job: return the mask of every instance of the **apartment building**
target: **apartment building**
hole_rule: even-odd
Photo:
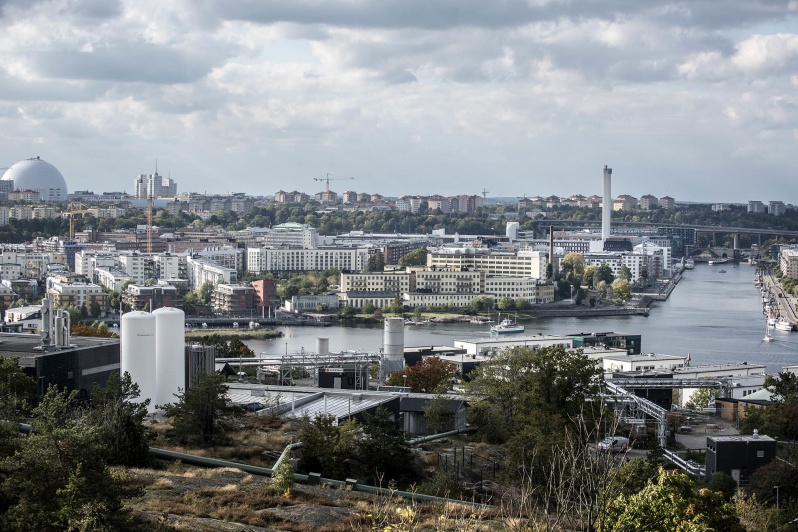
[[[78,309],[84,306],[91,311],[92,304],[97,303],[102,311],[106,311],[108,304],[108,294],[103,290],[101,286],[91,283],[70,283],[52,282],[47,292],[47,296],[52,300],[54,307],[59,307],[64,308],[68,306],[73,306]]]
[[[368,258],[368,248],[327,248],[305,249],[279,249],[260,247],[260,248],[247,248],[247,271],[254,273],[275,272],[323,271],[329,269],[337,269],[343,272],[357,271],[363,269]]]
[[[195,257],[187,257],[187,272],[190,285],[193,290],[198,290],[204,283],[209,282],[214,285],[223,284],[236,284],[238,281],[238,274],[237,270],[220,265],[207,259]]]
[[[488,275],[495,275],[517,277],[530,277],[538,279],[545,278],[546,266],[548,262],[548,255],[545,251],[523,250],[515,252],[495,252],[484,248],[464,247],[452,248],[443,247],[431,249],[427,257],[427,268],[457,271],[479,270]]]
[[[149,311],[164,307],[182,307],[183,300],[175,286],[163,283],[160,283],[148,286],[133,284],[128,285],[122,296],[123,302],[130,306],[134,310],[145,310]]]
[[[231,316],[250,316],[254,314],[255,308],[255,289],[252,285],[232,284],[218,284],[215,288],[212,294],[212,306],[215,313]]]

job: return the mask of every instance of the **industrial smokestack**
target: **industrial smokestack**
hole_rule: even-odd
[[[602,220],[602,241],[605,242],[610,238],[611,230],[611,217],[613,202],[611,191],[611,181],[612,169],[605,165],[603,173],[603,184],[604,188],[603,193]]]

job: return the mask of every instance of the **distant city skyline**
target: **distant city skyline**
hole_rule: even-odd
[[[133,178],[156,171],[179,182],[181,191],[270,195],[283,188],[315,194],[325,186],[312,180],[329,174],[356,178],[332,190],[377,193],[387,196],[488,193],[488,197],[600,195],[602,167],[613,167],[613,192],[675,197],[678,201],[741,203],[779,199],[794,204],[795,156],[798,144],[798,6],[795,1],[746,0],[675,2],[560,2],[509,0],[498,4],[468,0],[356,2],[330,1],[192,2],[61,0],[46,2],[7,0],[0,11],[3,70],[0,79],[0,168],[39,155],[62,171],[70,190],[133,191]]]

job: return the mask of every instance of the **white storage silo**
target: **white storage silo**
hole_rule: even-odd
[[[324,355],[329,354],[329,337],[317,337],[316,341],[317,345],[317,355]]]
[[[401,318],[385,318],[384,323],[383,352],[384,367],[383,371],[386,376],[393,372],[402,370],[404,366],[404,320]]]
[[[156,370],[157,378],[156,401],[158,405],[172,403],[177,400],[174,395],[181,389],[186,389],[185,332],[185,314],[182,310],[171,307],[162,307],[152,312],[155,317],[156,325],[156,343],[155,347],[156,355]]]
[[[509,240],[511,242],[518,240],[519,222],[511,221],[513,222],[507,222],[506,227],[506,236]]]
[[[150,399],[148,410],[151,413],[155,411],[156,373],[156,319],[151,313],[140,311],[134,311],[122,315],[120,326],[120,349],[120,373],[128,372],[133,382],[138,384],[140,392],[139,402]]]

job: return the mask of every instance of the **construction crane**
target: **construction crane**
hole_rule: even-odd
[[[147,244],[147,254],[152,253],[152,241],[153,219],[153,198],[152,194],[148,194],[147,205]]]
[[[67,212],[62,212],[62,216],[69,216],[69,236],[70,240],[74,240],[75,236],[75,230],[74,221],[75,215],[80,214],[84,214],[91,211],[84,205],[79,203],[70,203],[68,207],[69,211]]]
[[[323,178],[314,178],[315,181],[326,181],[326,190],[322,197],[322,203],[328,202],[332,201],[334,204],[334,200],[330,200],[330,180],[353,180],[355,177],[331,177],[329,173]]]
[[[483,196],[483,202],[486,199],[486,195],[490,192],[485,188],[484,187],[482,192],[481,192]]]
[[[329,184],[331,180],[352,180],[356,178],[352,177],[331,177],[329,173],[325,177],[321,178],[314,178],[315,181],[319,181],[326,182],[326,192],[329,193],[330,191],[330,184]]]

